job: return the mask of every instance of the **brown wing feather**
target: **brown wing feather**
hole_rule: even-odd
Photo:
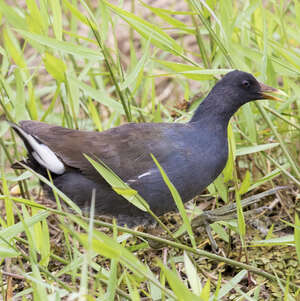
[[[160,124],[160,126],[151,125],[146,123],[142,124],[131,123],[102,132],[83,131],[73,130],[36,121],[23,121],[19,123],[23,129],[30,134],[35,136],[57,154],[65,164],[71,167],[80,169],[85,175],[93,179],[99,178],[99,174],[83,156],[84,154],[101,159],[106,164],[125,181],[147,171],[155,166],[149,153],[154,153],[160,163],[173,151],[163,129],[171,124]]]

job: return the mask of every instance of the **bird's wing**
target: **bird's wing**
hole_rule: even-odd
[[[41,142],[49,147],[67,166],[78,169],[89,178],[95,179],[99,179],[99,175],[92,165],[84,158],[83,153],[95,159],[99,158],[125,181],[129,179],[135,178],[148,172],[155,167],[155,165],[149,153],[153,153],[159,163],[163,164],[166,159],[175,151],[173,138],[170,134],[170,128],[171,124],[139,124],[131,123],[102,132],[82,131],[73,130],[34,121],[22,121],[20,124],[23,130],[35,137]]]

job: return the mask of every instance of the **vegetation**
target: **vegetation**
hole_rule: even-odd
[[[0,255],[1,265],[0,278],[2,298],[46,300],[296,300],[300,294],[300,222],[298,217],[300,194],[300,146],[299,142],[300,118],[299,80],[300,66],[300,1],[214,1],[126,1],[119,3],[103,0],[44,0],[8,1],[0,0],[1,24],[0,127],[1,175],[0,192],[1,206]],[[10,163],[26,155],[4,118],[17,122],[24,119],[39,120],[72,128],[102,131],[127,122],[184,122],[189,119],[194,109],[221,75],[235,68],[250,72],[265,83],[282,89],[289,95],[283,103],[263,101],[244,105],[229,126],[230,157],[223,173],[207,190],[203,198],[197,198],[184,209],[176,190],[165,175],[165,180],[173,194],[181,213],[171,213],[161,218],[164,228],[159,235],[146,233],[142,227],[134,230],[119,227],[115,224],[84,217],[72,202],[61,196],[73,209],[72,213],[64,211],[57,196],[57,207],[46,199],[39,190],[37,181],[40,177],[31,171],[15,172],[10,168]],[[203,227],[191,232],[191,219],[203,210],[218,208],[235,201],[237,205],[237,217],[223,213],[211,227],[221,255],[213,253]],[[122,181],[100,163],[92,162],[115,188],[127,189]],[[256,209],[255,214],[243,212],[241,200],[265,191],[271,191],[256,204],[243,209]],[[187,233],[179,239],[174,231],[182,225],[181,230],[188,229]],[[165,248],[157,250],[149,248],[153,242],[163,243]],[[134,198],[129,200],[141,206],[143,202]],[[56,196],[61,193],[53,186]],[[89,216],[94,217],[93,206]]]

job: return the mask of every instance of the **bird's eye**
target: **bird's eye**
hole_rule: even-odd
[[[245,88],[249,88],[250,86],[250,82],[248,80],[244,80],[243,79],[242,84]]]

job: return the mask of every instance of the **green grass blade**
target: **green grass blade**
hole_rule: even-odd
[[[153,160],[157,166],[160,172],[165,183],[168,187],[170,191],[183,220],[183,222],[185,226],[190,237],[192,243],[195,248],[196,244],[195,240],[190,221],[189,220],[186,212],[181,198],[177,190],[173,184],[172,184],[167,175],[155,157],[151,154],[151,156]]]

